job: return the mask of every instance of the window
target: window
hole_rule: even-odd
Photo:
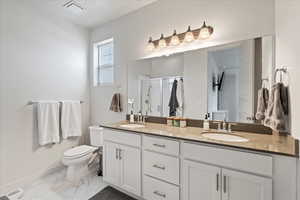
[[[106,85],[113,84],[114,82],[114,56],[113,39],[109,39],[98,43],[94,44],[94,86],[101,85]]]

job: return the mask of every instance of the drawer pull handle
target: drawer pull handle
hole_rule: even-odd
[[[120,159],[119,158],[118,155],[119,157],[118,151],[119,151],[117,147],[116,150],[116,160]]]
[[[119,160],[122,160],[122,151],[123,150],[119,149],[119,155],[118,153]]]
[[[219,191],[219,173],[217,173],[216,178],[216,191]]]
[[[223,190],[225,195],[227,191],[226,190],[227,186],[226,185],[227,183],[226,178],[227,178],[225,174],[223,177],[223,182],[224,180],[223,185]]]
[[[161,148],[165,148],[167,146],[163,144],[153,144],[153,146],[160,147]]]
[[[153,193],[158,196],[165,198],[166,198],[166,194],[164,194],[158,191],[154,191]]]
[[[157,169],[165,170],[166,169],[165,166],[161,166],[154,164],[156,165],[153,165],[154,168],[159,168]]]

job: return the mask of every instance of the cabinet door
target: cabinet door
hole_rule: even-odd
[[[183,200],[221,200],[221,169],[217,167],[212,166],[195,162],[185,160],[183,166],[183,175],[182,173],[183,181]]]
[[[120,156],[119,154],[120,160],[120,179],[121,177],[120,183],[121,181],[120,187],[127,191],[137,195],[141,195],[141,150],[136,148],[121,145],[120,148]]]
[[[272,179],[253,175],[225,169],[222,169],[222,200],[272,200]]]
[[[104,177],[103,177],[106,182],[113,184],[118,186],[120,182],[120,167],[118,154],[119,152],[119,145],[113,143],[107,142],[105,142],[104,145],[103,163],[104,173]]]

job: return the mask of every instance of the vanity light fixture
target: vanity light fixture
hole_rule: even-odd
[[[190,26],[189,25],[187,32],[185,34],[184,41],[189,43],[190,42],[194,41],[195,37],[193,31],[192,31]]]
[[[207,39],[212,35],[213,31],[213,28],[211,26],[207,26],[205,20],[203,24],[203,25],[200,29],[198,39],[205,40],[203,39]]]
[[[153,51],[155,48],[155,46],[152,40],[152,37],[150,37],[148,42],[147,49],[149,51]]]
[[[176,30],[174,30],[174,32],[171,38],[170,44],[173,46],[176,46],[180,44],[180,40],[176,32]]]
[[[162,33],[158,44],[159,48],[162,48],[160,49],[167,47],[167,43],[165,39],[163,34]]]
[[[177,34],[176,29],[171,36],[165,37],[162,33],[160,39],[156,40],[152,40],[151,36],[150,38],[147,45],[147,49],[148,51],[152,51],[157,48],[158,49],[162,49],[168,46],[172,46],[174,47],[181,44],[182,43],[190,43],[196,40],[196,39],[200,40],[204,40],[210,38],[214,31],[214,28],[211,26],[207,26],[205,20],[201,28],[196,29],[192,30],[190,25],[189,27],[188,25],[188,30],[185,32]]]

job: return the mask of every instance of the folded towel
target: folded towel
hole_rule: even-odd
[[[184,101],[184,90],[183,81],[181,78],[178,82],[177,87],[177,94],[176,94],[178,102],[178,107],[176,111],[176,115],[179,116],[183,117]]]
[[[176,111],[179,106],[178,100],[177,97],[177,80],[174,80],[172,87],[172,89],[169,102],[169,116],[176,116]]]
[[[112,98],[111,104],[109,109],[114,112],[122,112],[123,108],[122,110],[121,97],[120,93],[115,93]]]
[[[59,143],[60,140],[59,135],[59,102],[50,102],[42,101],[37,103],[37,113],[38,129],[39,143],[41,146],[52,143]]]
[[[272,86],[270,97],[266,114],[266,117],[264,121],[264,125],[269,127],[275,131],[282,132],[288,131],[287,130],[288,124],[286,115],[288,114],[288,92],[287,88],[282,84],[284,83],[277,83]]]
[[[81,124],[82,123],[81,116],[81,105],[80,101],[63,101],[62,103],[61,116],[61,126],[63,139],[66,139],[70,137],[78,137],[82,135],[82,131]]]
[[[258,92],[258,99],[257,106],[256,119],[259,120],[263,120],[265,119],[265,115],[268,105],[269,96],[269,92],[267,88],[261,88]]]

